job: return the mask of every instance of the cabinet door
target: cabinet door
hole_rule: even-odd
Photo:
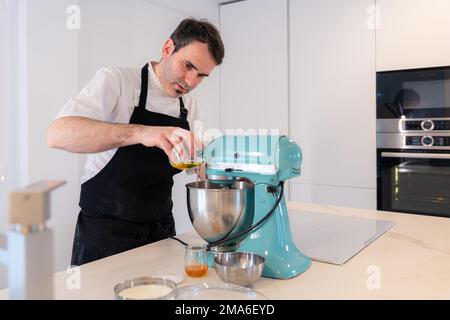
[[[379,28],[377,31],[377,70],[381,71],[439,66],[450,65],[450,0],[375,0],[379,9]]]
[[[231,129],[278,129],[285,135],[288,130],[288,109],[287,22],[287,0],[248,0],[220,6],[220,24],[221,32],[225,46],[225,58],[221,70],[221,120],[222,130]]]
[[[374,0],[346,0],[343,6],[341,1],[329,0],[301,1],[290,1],[290,134],[302,147],[304,154],[302,169],[302,176],[296,181],[306,184],[320,186],[349,187],[348,196],[352,195],[352,188],[376,189],[375,100],[375,32],[370,23]],[[297,198],[295,193],[297,189],[293,188],[291,195],[293,199]],[[370,206],[375,208],[375,200],[372,198]],[[316,199],[311,195],[310,200]]]

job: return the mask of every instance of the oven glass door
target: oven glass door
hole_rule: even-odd
[[[419,151],[378,150],[377,155],[378,159],[377,178],[377,205],[379,210],[413,213],[450,217],[450,152],[440,152],[426,153]]]

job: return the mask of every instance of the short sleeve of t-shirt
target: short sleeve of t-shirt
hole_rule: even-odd
[[[107,121],[113,111],[117,106],[121,95],[120,74],[113,69],[115,68],[101,68],[81,91],[77,96],[70,98],[59,113],[56,118],[61,118],[69,116],[80,116],[102,121]]]

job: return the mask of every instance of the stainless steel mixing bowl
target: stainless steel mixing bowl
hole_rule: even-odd
[[[235,181],[232,185],[226,186],[212,183],[207,180],[187,184],[187,203],[189,216],[194,228],[201,237],[207,242],[212,243],[222,239],[225,237],[229,238],[239,232],[251,227],[254,216],[254,185],[248,181]],[[246,236],[244,235],[236,239],[223,245],[231,245],[239,243]]]
[[[265,258],[259,255],[253,253],[235,252],[229,252],[216,256],[214,259],[214,267],[216,272],[223,281],[236,284],[243,286],[249,286],[257,281],[261,277],[264,266]]]

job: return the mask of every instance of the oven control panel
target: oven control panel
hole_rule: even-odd
[[[428,147],[450,147],[450,136],[436,136],[421,135],[419,136],[406,136],[405,139],[405,145],[407,146]]]
[[[446,119],[440,118],[436,118],[432,119],[400,119],[400,131],[421,131],[423,132],[450,131],[450,119],[444,118]]]

